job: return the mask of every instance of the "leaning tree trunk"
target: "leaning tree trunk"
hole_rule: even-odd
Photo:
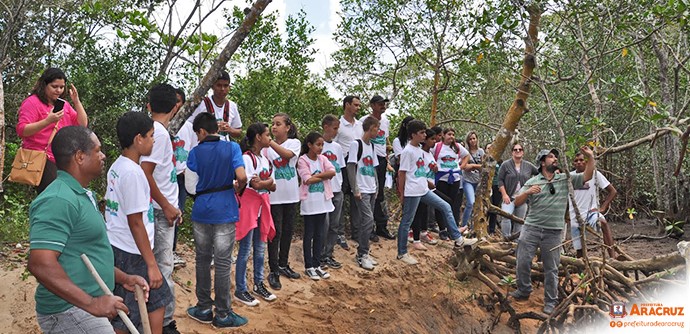
[[[3,187],[4,173],[3,175],[4,167],[4,162],[6,149],[5,142],[5,119],[4,96],[4,89],[2,71],[0,71],[0,193],[4,191]]]
[[[257,0],[252,6],[249,12],[240,26],[233,35],[228,43],[214,62],[201,81],[200,85],[194,91],[191,99],[189,99],[175,117],[171,120],[170,129],[171,133],[176,133],[185,119],[191,115],[213,84],[217,78],[219,71],[223,69],[232,56],[250,32],[263,11],[272,0]]]
[[[476,190],[476,199],[472,217],[474,224],[474,231],[480,238],[487,235],[488,209],[490,206],[490,199],[491,181],[495,172],[495,168],[496,160],[500,157],[512,138],[521,118],[527,110],[526,103],[528,97],[529,97],[533,71],[536,65],[535,51],[538,40],[538,31],[541,15],[541,8],[537,5],[532,4],[527,8],[530,18],[528,30],[528,35],[525,39],[525,53],[520,83],[514,100],[506,115],[502,126],[492,144],[491,148],[483,161],[482,174],[481,180]]]

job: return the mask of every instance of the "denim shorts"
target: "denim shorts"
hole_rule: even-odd
[[[148,268],[142,256],[138,254],[132,254],[121,250],[115,247],[112,247],[114,254],[115,262],[115,266],[124,272],[130,275],[137,275],[143,277],[148,283]],[[172,294],[164,278],[162,285],[157,289],[151,289],[149,292],[149,298],[146,304],[148,312],[152,312],[167,305],[173,301]],[[122,297],[126,306],[130,312],[128,316],[135,326],[141,329],[141,318],[137,301],[135,299],[135,293],[127,290],[121,284],[116,284],[113,294]],[[127,328],[118,315],[112,322],[112,326],[118,329],[126,330]]]

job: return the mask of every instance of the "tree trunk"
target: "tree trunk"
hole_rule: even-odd
[[[438,104],[439,85],[440,77],[440,68],[437,66],[434,70],[434,82],[432,90],[431,116],[430,123],[430,127],[436,126],[436,120]]]
[[[199,86],[194,91],[192,96],[173,119],[170,121],[170,129],[171,133],[176,133],[182,124],[192,113],[200,103],[217,78],[219,71],[223,69],[232,56],[247,36],[264,10],[272,0],[256,0],[240,26],[233,35],[228,43],[214,62],[201,81]]]
[[[533,4],[526,8],[530,17],[527,39],[525,37],[525,52],[521,79],[515,99],[507,113],[501,129],[494,140],[491,148],[483,160],[482,175],[481,180],[476,190],[476,198],[472,216],[474,224],[474,231],[480,239],[487,235],[488,210],[490,206],[490,194],[493,176],[495,172],[495,165],[512,138],[521,118],[527,110],[526,101],[529,96],[533,71],[536,65],[536,44],[538,40],[538,31],[542,10],[538,5]]]
[[[4,191],[3,187],[4,173],[3,175],[6,149],[5,142],[5,119],[4,96],[4,85],[3,80],[2,71],[0,71],[0,194]]]

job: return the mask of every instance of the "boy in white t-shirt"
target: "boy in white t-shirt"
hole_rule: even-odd
[[[152,250],[154,243],[154,232],[153,209],[150,194],[150,189],[143,171],[139,165],[139,157],[152,154],[154,129],[153,122],[144,112],[129,112],[120,117],[117,123],[117,135],[123,152],[109,169],[107,176],[107,191],[105,195],[106,207],[105,218],[108,237],[113,249],[116,267],[129,274],[142,276],[148,281],[150,288],[147,306],[150,323],[154,332],[162,332],[165,306],[173,300],[170,290],[159,269]],[[117,284],[113,293],[121,297],[130,311],[129,317],[137,327],[141,328],[141,316],[134,293]],[[118,316],[111,322],[117,333],[127,333],[127,327]]]
[[[177,109],[175,88],[167,84],[159,84],[151,88],[148,95],[149,101],[147,105],[154,123],[154,140],[153,149],[150,155],[141,157],[140,162],[151,190],[151,196],[153,200],[155,228],[154,254],[160,270],[168,285],[174,298],[174,283],[172,279],[173,265],[173,258],[174,226],[181,221],[181,212],[178,207],[178,195],[177,174],[174,164],[173,148],[170,135],[167,129],[170,120]],[[173,316],[175,308],[175,302],[173,297],[173,301],[166,306],[164,326],[168,332],[176,332],[176,325]]]
[[[342,190],[343,176],[342,170],[345,166],[345,162],[342,148],[334,139],[338,132],[340,123],[337,117],[329,114],[322,119],[323,136],[324,142],[322,154],[329,160],[334,167],[336,174],[331,180],[333,195],[332,202],[334,206],[334,210],[328,214],[328,230],[324,247],[321,258],[321,266],[327,268],[338,269],[342,267],[342,264],[334,259],[334,248],[337,243],[349,248],[346,241],[340,236],[344,234],[344,226],[341,221],[343,202],[343,194]]]
[[[454,220],[450,205],[435,194],[429,190],[427,178],[428,168],[425,163],[423,151],[420,147],[420,143],[426,139],[426,126],[422,121],[414,120],[409,122],[408,127],[409,142],[401,154],[398,181],[399,198],[403,198],[403,212],[398,231],[398,259],[408,264],[413,265],[419,262],[407,253],[407,237],[414,215],[417,210],[420,201],[435,209],[440,210],[443,214],[456,247],[461,247],[476,243],[478,239],[463,239]]]
[[[367,270],[373,270],[376,263],[369,254],[369,241],[374,224],[374,218],[373,213],[378,187],[376,168],[378,163],[371,140],[376,137],[379,127],[379,121],[375,118],[369,117],[364,120],[362,125],[363,131],[362,139],[353,141],[349,149],[347,164],[347,170],[349,182],[354,198],[353,204],[357,206],[353,212],[359,212],[358,217],[352,217],[353,221],[357,228],[358,233],[357,237],[358,245],[356,260],[360,267]]]

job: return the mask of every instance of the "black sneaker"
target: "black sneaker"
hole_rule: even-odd
[[[395,236],[391,234],[388,230],[384,228],[385,229],[377,229],[376,234],[377,235],[386,239],[390,240],[394,240],[395,238]]]
[[[274,294],[267,290],[263,282],[260,282],[260,283],[254,286],[253,291],[255,294],[261,297],[265,300],[268,301],[272,301],[276,299],[277,298]]]
[[[431,232],[439,234],[438,233],[440,232],[438,226],[430,226],[429,228],[428,226],[428,231]]]
[[[380,241],[379,236],[374,233],[373,232],[370,236],[369,240],[375,243]]]
[[[321,267],[323,268],[340,269],[342,266],[342,264],[331,257],[330,257],[328,258],[327,258],[321,262]]]
[[[450,238],[449,234],[447,230],[443,230],[439,232],[439,239],[446,241],[450,240]]]
[[[211,323],[214,317],[213,313],[211,309],[203,309],[197,306],[192,306],[187,309],[187,313],[189,317],[199,322],[204,323],[206,324]]]
[[[344,235],[340,235],[342,236],[338,236],[337,244],[343,249],[345,250],[349,250],[350,248]]]
[[[181,334],[177,329],[175,320],[172,320],[169,324],[163,327],[162,333],[165,334]]]
[[[268,276],[268,279],[269,285],[272,289],[276,290],[280,290],[282,287],[282,285],[280,281],[280,273],[278,272],[270,272]]]
[[[514,299],[518,301],[521,301],[528,300],[530,296],[529,294],[525,295],[522,294],[518,291],[516,290],[509,293],[509,295]]]
[[[259,305],[259,301],[254,298],[248,291],[244,291],[242,292],[235,292],[235,296],[238,300],[246,305],[251,307]]]
[[[300,274],[292,270],[289,266],[283,267],[279,267],[279,273],[291,279],[298,279],[300,278]]]
[[[217,328],[228,328],[239,327],[247,324],[248,320],[244,317],[237,314],[231,311],[227,316],[223,318],[217,316],[212,320],[212,325]]]

